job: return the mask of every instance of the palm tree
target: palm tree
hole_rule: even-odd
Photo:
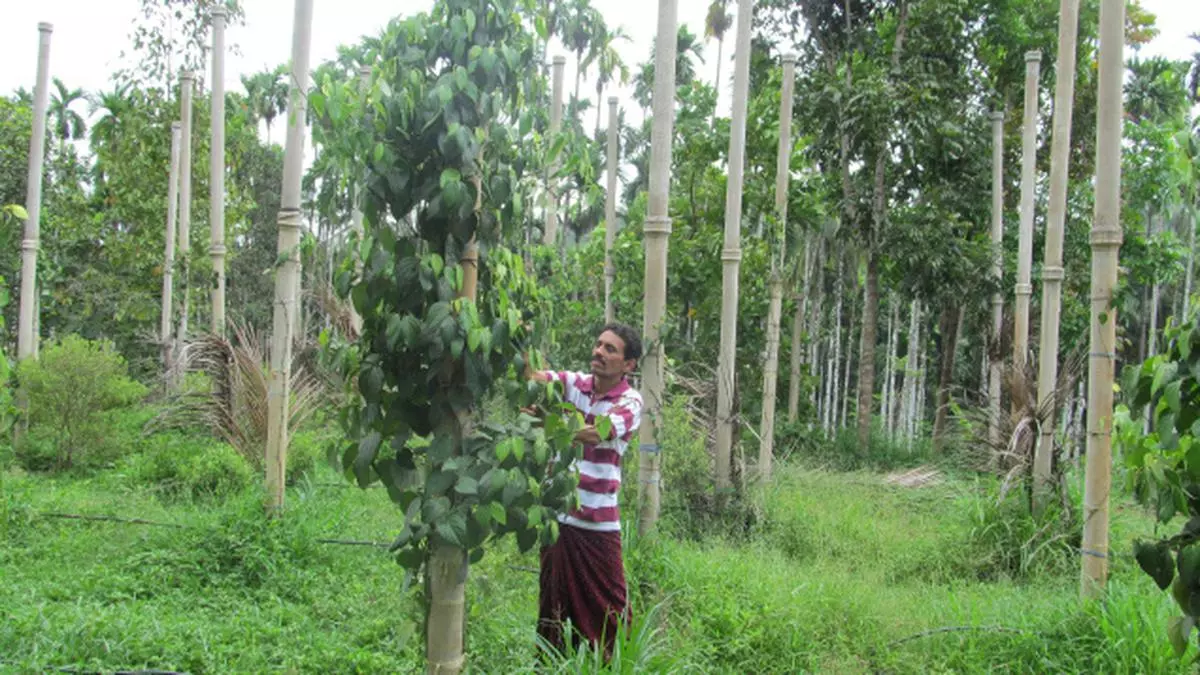
[[[622,85],[627,84],[630,73],[628,68],[613,45],[619,40],[629,40],[630,38],[620,26],[614,30],[605,30],[597,43],[596,57],[592,59],[598,63],[598,78],[596,88],[596,121],[595,132],[598,138],[600,130],[600,112],[603,99],[603,92],[608,83],[612,81],[614,74]]]
[[[111,92],[99,92],[89,97],[89,114],[103,113],[91,130],[90,139],[93,146],[107,145],[115,146],[119,135],[123,115],[132,105],[128,97],[129,84],[119,84]]]
[[[99,158],[99,150],[105,147],[116,153],[123,130],[123,122],[133,105],[128,96],[129,84],[121,84],[109,92],[101,92],[89,97],[89,114],[103,113],[91,130],[90,141],[93,149],[97,151],[98,158],[96,164],[97,183],[102,185],[105,181],[104,164]]]
[[[282,65],[272,70],[267,70],[248,76],[243,75],[241,79],[243,86],[246,90],[247,108],[250,118],[255,122],[261,120],[266,123],[266,144],[271,145],[271,126],[275,118],[286,111],[287,101],[287,86],[286,77],[288,70],[287,65]]]
[[[733,16],[726,11],[727,0],[713,0],[708,10],[705,23],[705,38],[716,38],[718,45],[716,64],[716,74],[714,87],[717,91],[719,97],[722,65],[723,39],[727,31],[733,24]]]
[[[1191,99],[1193,103],[1200,103],[1200,49],[1193,53],[1188,84],[1188,88]],[[1193,33],[1188,37],[1200,44],[1200,33]]]
[[[61,147],[65,147],[67,140],[79,140],[83,138],[86,130],[86,124],[82,117],[70,107],[76,102],[86,100],[86,93],[81,89],[68,90],[59,78],[55,77],[53,83],[55,90],[51,95],[48,113],[51,119],[55,136],[60,139]]]
[[[591,6],[588,0],[575,0],[571,7],[569,16],[563,37],[567,45],[576,56],[576,71],[574,97],[578,102],[580,93],[581,78],[583,71],[598,55],[600,42],[607,31],[607,27],[601,14]],[[588,57],[585,62],[585,51]]]
[[[703,63],[699,40],[685,25],[680,25],[678,31],[675,70],[677,88],[689,85],[696,79],[696,70],[693,58]],[[654,78],[654,55],[656,48],[652,46],[650,59],[640,66],[639,72],[634,78],[635,89],[634,97],[644,111],[650,107]]]

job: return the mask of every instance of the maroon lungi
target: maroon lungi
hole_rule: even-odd
[[[626,584],[623,567],[620,531],[602,532],[583,529],[560,523],[557,542],[541,550],[540,592],[538,633],[559,650],[565,650],[564,623],[569,620],[573,626],[572,647],[577,647],[581,635],[592,644],[604,639],[605,654],[609,656],[618,628],[628,621]]]

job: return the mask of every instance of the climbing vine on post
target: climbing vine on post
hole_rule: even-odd
[[[529,72],[534,72],[534,42],[528,30],[534,6],[526,0],[438,0],[431,12],[391,23],[379,44],[379,63],[365,99],[370,115],[347,116],[332,107],[347,104],[349,97],[312,94],[313,111],[318,117],[366,119],[366,126],[344,132],[358,137],[339,146],[366,158],[364,214],[369,225],[360,244],[361,272],[348,256],[335,280],[336,290],[351,301],[362,319],[362,334],[338,358],[357,393],[342,414],[349,441],[340,454],[342,465],[363,487],[379,479],[403,514],[403,526],[391,549],[408,570],[425,570],[427,610],[426,631],[428,672],[458,673],[463,667],[465,581],[469,563],[482,557],[487,541],[512,532],[523,552],[557,537],[556,515],[573,507],[576,478],[566,468],[579,455],[571,440],[583,423],[580,415],[547,415],[544,428],[524,413],[509,421],[485,420],[478,414],[484,402],[501,393],[513,409],[535,405],[566,412],[555,388],[525,379],[543,323],[548,298],[526,274],[520,256],[494,245],[504,228],[520,219],[513,206],[521,203],[519,165],[511,160],[532,131],[524,111]]]

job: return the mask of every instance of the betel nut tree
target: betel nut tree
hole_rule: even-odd
[[[312,95],[316,118],[353,119],[341,132],[352,138],[345,147],[367,149],[363,209],[366,228],[359,246],[361,273],[348,256],[335,280],[336,290],[351,301],[362,319],[362,333],[339,359],[357,392],[342,414],[349,442],[341,453],[342,465],[364,485],[380,480],[405,517],[392,548],[399,563],[425,575],[427,661],[430,672],[458,673],[464,665],[465,582],[469,563],[481,559],[487,541],[513,532],[522,551],[557,537],[555,515],[573,505],[576,479],[566,468],[579,454],[571,440],[583,421],[579,415],[547,415],[543,427],[526,414],[484,420],[483,402],[501,393],[512,409],[539,404],[563,412],[557,390],[525,379],[529,360],[540,358],[532,348],[545,326],[540,318],[548,300],[526,274],[520,257],[498,245],[506,228],[517,224],[513,205],[520,202],[517,151],[541,140],[531,122],[527,94],[537,83],[535,40],[528,30],[534,8],[529,0],[438,0],[430,13],[391,22],[380,41],[374,79],[365,96],[366,115],[344,110],[351,97]]]

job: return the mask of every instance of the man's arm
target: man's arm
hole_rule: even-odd
[[[596,425],[587,425],[575,434],[575,441],[585,444],[594,445],[604,441],[620,438],[626,441],[630,440],[634,431],[640,426],[642,403],[639,398],[629,398],[600,417],[608,418],[609,426],[607,435],[602,437]]]

